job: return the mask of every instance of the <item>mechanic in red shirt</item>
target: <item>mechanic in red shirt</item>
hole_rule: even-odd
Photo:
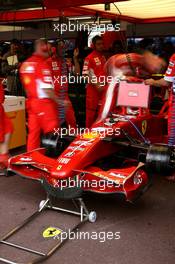
[[[96,36],[92,39],[93,49],[94,49],[85,59],[83,69],[83,75],[89,77],[88,79],[88,83],[86,87],[86,128],[90,128],[96,119],[97,115],[98,108],[104,87],[104,85],[98,81],[100,76],[104,76],[104,72],[103,71],[106,60],[103,54],[104,46],[103,42],[102,37],[98,36]]]
[[[151,79],[147,79],[145,82],[146,84],[161,87],[168,87],[172,85],[172,89],[170,91],[169,107],[168,116],[168,145],[173,146],[175,146],[175,54],[173,54],[170,59],[169,64],[169,65],[165,74],[164,78],[157,80]],[[169,177],[166,178],[173,181],[175,181],[175,175],[173,175]]]
[[[53,82],[52,75],[50,68],[46,61],[49,55],[48,51],[47,40],[44,39],[40,39],[35,42],[35,53],[28,59],[23,63],[20,69],[20,76],[25,90],[27,95],[27,102],[26,106],[28,114],[28,129],[29,129],[27,145],[27,150],[30,151],[40,147],[40,137],[41,133],[45,134],[54,132],[54,128],[55,129],[59,128],[59,123],[57,111],[57,107],[58,99],[54,92],[54,86]]]
[[[13,128],[11,120],[8,118],[4,111],[3,105],[4,99],[4,91],[3,86],[1,80],[0,82],[0,175],[4,175],[5,173],[5,168],[7,167],[8,163],[8,157],[9,159],[8,151],[9,143],[11,135],[13,131]]]
[[[116,106],[118,85],[120,80],[125,80],[137,82],[137,81],[141,81],[142,78],[151,74],[149,73],[154,73],[159,72],[161,68],[165,66],[165,62],[160,58],[149,51],[145,51],[142,55],[137,53],[119,54],[115,55],[108,59],[105,65],[105,71],[107,76],[113,77],[112,80],[105,88],[104,95],[102,99],[102,104],[100,108],[99,113],[97,120],[98,122],[104,119],[108,116],[110,112],[115,110]]]
[[[63,122],[66,121],[67,125],[68,125],[72,128],[76,128],[76,120],[74,110],[68,94],[68,83],[66,79],[65,78],[68,78],[68,71],[69,70],[65,69],[65,77],[63,80],[65,82],[64,85],[64,89],[62,89],[61,79],[62,73],[61,68],[64,62],[63,62],[61,57],[57,56],[56,49],[57,48],[53,47],[49,42],[48,45],[48,51],[49,49],[50,56],[47,60],[52,72],[52,76],[54,84],[54,88],[56,96],[58,97],[60,102],[58,106],[58,108],[59,120]],[[64,121],[64,116],[62,119],[62,110],[64,111],[65,119]]]

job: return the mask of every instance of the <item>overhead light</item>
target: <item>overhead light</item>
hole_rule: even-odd
[[[81,16],[79,17],[68,17],[68,20],[85,20],[92,19],[92,17],[88,16]]]
[[[30,8],[20,9],[20,11],[29,11],[42,10],[44,8],[40,7],[33,7],[35,8]]]
[[[18,31],[24,30],[24,27],[17,26],[13,27],[15,26],[1,25],[0,26],[0,32],[7,32],[16,31],[20,30]]]

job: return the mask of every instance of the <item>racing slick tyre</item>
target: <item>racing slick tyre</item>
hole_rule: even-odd
[[[97,216],[96,212],[95,211],[91,211],[88,216],[88,218],[89,222],[93,223],[96,222]]]
[[[7,177],[15,176],[16,174],[16,173],[8,169],[7,168],[5,175]]]
[[[160,145],[156,144],[158,145],[151,145],[148,150],[146,157],[146,167],[150,170],[158,173],[165,174],[167,175],[171,173],[173,168],[171,165],[172,152],[170,147],[166,145]]]
[[[55,157],[59,156],[70,143],[69,141],[64,138],[60,138],[60,136],[53,133],[48,133],[42,137],[42,147],[46,148],[46,156],[51,157]]]

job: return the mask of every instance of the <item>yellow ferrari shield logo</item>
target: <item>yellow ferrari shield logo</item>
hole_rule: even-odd
[[[49,238],[57,236],[62,232],[62,230],[54,227],[51,227],[47,228],[47,229],[43,231],[43,237],[45,238]]]
[[[61,170],[62,169],[62,165],[59,165],[57,168],[57,170]]]
[[[147,121],[145,120],[143,121],[142,122],[142,134],[145,135],[147,128]]]

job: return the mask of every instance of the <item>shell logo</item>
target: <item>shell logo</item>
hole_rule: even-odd
[[[95,130],[94,132],[86,133],[82,135],[82,138],[85,139],[94,139],[100,136],[99,135]]]

